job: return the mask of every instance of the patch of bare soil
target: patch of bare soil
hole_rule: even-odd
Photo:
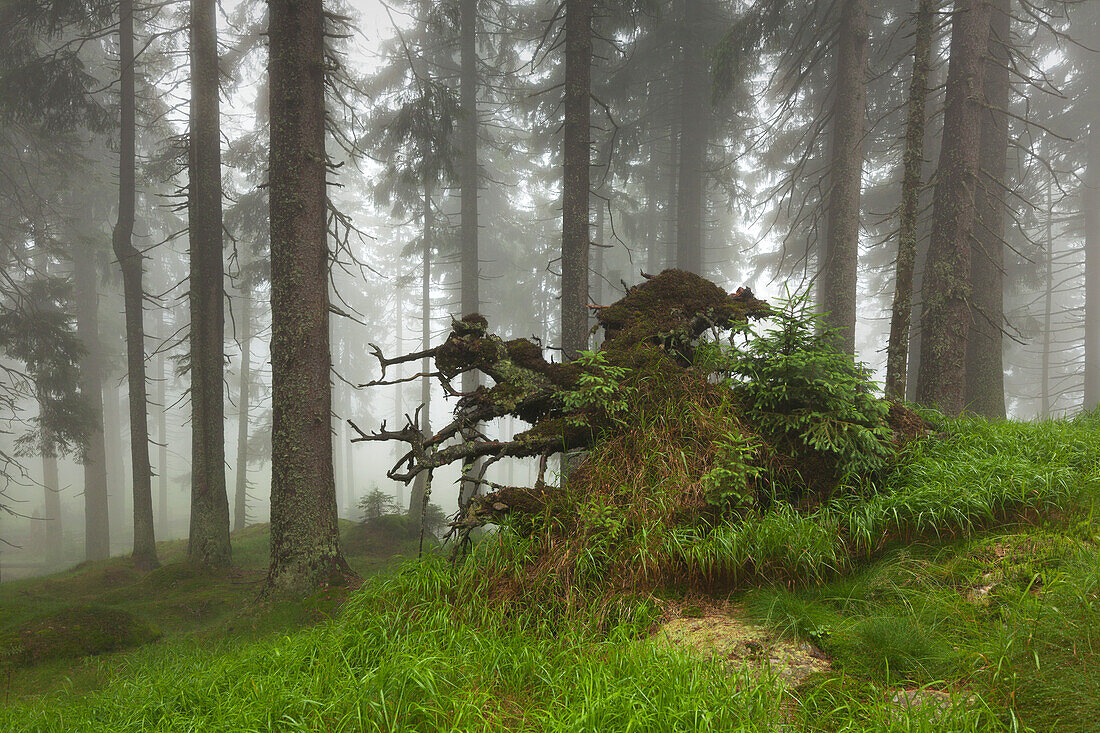
[[[707,659],[717,658],[723,660],[731,670],[747,670],[776,675],[779,681],[790,688],[798,687],[813,674],[830,670],[831,666],[827,657],[811,643],[783,638],[766,629],[747,620],[742,610],[733,604],[702,609],[689,607],[680,614],[660,624],[656,634],[659,643],[688,649]]]

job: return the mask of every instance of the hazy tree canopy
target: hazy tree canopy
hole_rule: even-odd
[[[143,567],[157,564],[155,539],[187,535],[194,561],[215,566],[230,562],[229,530],[275,517],[272,584],[309,585],[341,565],[334,529],[373,480],[414,516],[431,491],[447,509],[466,508],[481,485],[530,483],[551,468],[540,449],[497,460],[484,446],[515,444],[519,421],[561,408],[552,396],[581,353],[594,352],[618,369],[623,331],[598,342],[598,328],[630,329],[611,317],[644,272],[687,271],[727,292],[746,286],[767,302],[809,292],[841,351],[866,362],[891,398],[999,419],[1059,415],[1094,406],[1099,391],[1096,322],[1096,10],[1089,4],[911,0],[870,8],[864,0],[638,3],[426,1],[353,8],[318,1],[281,9],[250,0],[222,8],[202,1],[185,6],[11,0],[0,7],[0,310],[5,501],[47,516],[69,558],[130,551]],[[501,393],[499,364],[447,365],[447,349],[466,337],[497,349],[541,349],[533,384],[550,391],[516,411],[480,404],[477,396]],[[393,448],[352,442],[348,417],[367,432],[384,419],[408,440],[460,460],[416,473],[409,492],[382,478]],[[371,343],[385,355],[410,354],[377,387]],[[563,412],[558,442],[584,444]],[[456,424],[444,398],[457,396],[463,406]]]

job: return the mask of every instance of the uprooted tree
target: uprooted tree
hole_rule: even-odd
[[[625,296],[609,306],[592,306],[604,338],[598,350],[566,363],[547,362],[537,341],[522,338],[506,341],[489,332],[486,318],[475,313],[454,321],[446,342],[429,350],[389,358],[373,346],[383,375],[366,387],[416,379],[386,381],[386,368],[430,356],[446,393],[458,399],[452,423],[432,434],[425,433],[419,409],[400,430],[363,431],[349,420],[360,441],[401,441],[409,448],[387,475],[407,483],[444,466],[461,462],[466,472],[481,458],[478,475],[470,480],[489,491],[463,505],[452,529],[464,540],[475,527],[495,522],[531,532],[531,518],[552,516],[562,536],[580,537],[587,531],[619,532],[624,526],[638,526],[643,513],[667,527],[732,515],[777,500],[805,506],[820,502],[855,476],[870,474],[887,466],[901,440],[923,432],[923,423],[906,409],[875,398],[867,369],[836,351],[814,320],[790,303],[775,310],[744,287],[731,294],[702,277],[679,270],[667,270],[629,289]],[[502,486],[485,479],[487,469],[502,458],[538,458],[540,469],[534,487]],[[546,463],[552,455],[584,450],[589,452],[561,489],[545,482]],[[489,439],[478,426],[510,414],[532,425],[509,441]],[[456,377],[476,368],[494,383],[463,394],[452,385]],[[577,531],[594,505],[596,514],[620,518]],[[774,330],[755,335],[749,323],[771,317],[778,325]],[[745,334],[746,345],[737,347],[736,335]]]

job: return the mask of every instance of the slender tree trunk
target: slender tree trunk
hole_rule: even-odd
[[[606,208],[607,203],[604,199],[596,198],[595,202],[596,210],[595,232],[592,244],[590,273],[592,280],[589,287],[589,296],[591,304],[604,305],[604,284],[605,274],[604,255]],[[594,314],[590,320],[590,328],[595,322]]]
[[[355,514],[355,509],[357,505],[357,496],[355,490],[353,448],[345,422],[345,429],[346,449],[344,453],[344,467],[347,507],[347,517],[353,521],[356,519]]]
[[[269,0],[270,157],[271,320],[272,407],[271,562],[264,595],[305,592],[348,570],[340,551],[334,481],[331,423],[331,356],[329,332],[329,252],[327,238],[327,194],[326,189],[324,12],[322,0]]]
[[[965,405],[965,360],[970,322],[969,308],[972,241],[977,219],[975,199],[979,185],[978,179],[983,110],[982,90],[990,28],[991,7],[986,0],[958,0],[952,19],[951,53],[946,92],[943,139],[934,197],[932,234],[922,291],[922,342],[917,397],[921,403],[937,406],[948,414],[959,414]]]
[[[680,115],[680,148],[676,213],[677,229],[676,268],[702,274],[704,265],[702,233],[704,202],[704,168],[707,143],[706,118],[709,113],[708,102],[708,77],[702,39],[706,35],[703,0],[684,0],[683,7]]]
[[[403,387],[400,381],[403,377],[403,364],[396,364],[394,368],[394,380],[398,382],[394,387],[394,424],[399,426],[404,425]],[[395,353],[405,353],[403,345],[404,339],[403,331],[404,327],[404,292],[399,289],[395,295],[396,319],[396,348]],[[396,482],[396,502],[399,509],[408,509],[404,501],[404,483]],[[349,460],[349,482],[351,481],[350,458]]]
[[[916,15],[916,28],[903,161],[904,168],[901,199],[898,251],[895,270],[895,287],[887,352],[887,366],[885,392],[887,397],[900,400],[905,398],[909,340],[913,305],[913,284],[917,247],[919,208],[922,177],[927,98],[929,90],[928,78],[934,32],[937,0],[919,0]]]
[[[970,330],[967,343],[965,404],[968,410],[991,419],[1004,419],[1006,415],[1004,388],[1003,350],[1004,212],[1004,184],[1007,171],[1009,82],[1010,48],[1010,0],[992,0],[990,30],[983,82],[983,91],[986,107],[982,114],[982,121],[978,187],[975,192],[976,220],[974,238],[976,246],[971,258]]]
[[[158,453],[157,469],[158,487],[158,512],[157,531],[163,538],[168,538],[168,465],[167,438],[166,363],[165,353],[159,353],[156,360],[157,373],[154,399],[157,407],[156,420],[158,443],[157,449]],[[157,320],[157,339],[164,337],[162,312],[158,311]]]
[[[52,439],[45,437],[42,442],[41,453],[43,468],[44,514],[48,561],[53,565],[63,560],[63,527],[61,513],[60,490],[58,471],[58,464],[55,445]]]
[[[427,351],[430,347],[431,335],[431,306],[430,293],[432,230],[434,225],[430,186],[425,179],[423,202],[423,237],[421,279],[421,306],[422,310],[421,327],[421,350]],[[432,434],[430,419],[431,391],[431,379],[427,376],[431,371],[431,357],[423,357],[421,372],[424,376],[420,378],[421,396],[422,431],[426,437]],[[422,472],[414,478],[409,507],[410,517],[422,518],[427,484],[427,474]]]
[[[590,184],[590,106],[592,43],[592,3],[585,0],[565,0],[565,69],[563,163],[563,218],[561,323],[563,356],[564,360],[572,360],[586,347],[588,315],[587,302],[588,293]]]
[[[669,135],[668,168],[666,174],[667,192],[665,204],[665,269],[671,269],[677,266],[676,248],[677,244],[677,218],[674,214],[678,199],[679,157],[681,135],[677,121],[674,116],[669,123]]]
[[[478,79],[476,44],[477,0],[461,0],[460,15],[460,104],[462,112],[459,122],[460,152],[461,246],[461,313],[466,314],[479,312],[478,177],[478,112],[477,101]],[[468,388],[464,383],[463,391],[476,387],[476,380]],[[477,374],[467,373],[476,379]]]
[[[1047,211],[1046,221],[1044,307],[1041,372],[1041,405],[1040,416],[1047,419],[1051,416],[1050,364],[1052,335],[1051,331],[1052,321],[1053,277],[1053,200],[1050,180],[1048,180],[1046,189]]]
[[[191,0],[191,88],[188,207],[190,242],[190,349],[192,456],[191,503],[188,560],[205,567],[223,567],[230,563],[229,511],[225,479],[224,430],[224,290],[218,51],[215,0]]]
[[[838,329],[836,346],[851,354],[855,352],[855,338],[860,201],[862,179],[864,122],[866,114],[866,96],[865,81],[869,32],[868,0],[844,0],[836,50],[836,76],[832,116],[831,151],[825,249],[822,267],[822,303],[828,325]]]
[[[113,249],[122,271],[126,331],[133,494],[133,520],[134,537],[132,558],[136,566],[143,569],[158,567],[152,505],[143,316],[143,256],[132,244],[135,215],[135,152],[136,138],[135,115],[134,23],[133,0],[120,0],[119,48],[121,71],[120,92],[121,106],[119,195],[118,218],[113,235]]]
[[[99,338],[97,276],[92,253],[88,247],[76,244],[73,249],[74,286],[77,309],[77,332],[85,350],[80,376],[80,390],[87,403],[91,425],[83,459],[85,531],[85,560],[92,561],[108,559],[110,551],[110,536],[108,502],[107,462],[104,431],[102,349]]]
[[[477,30],[477,0],[460,0],[460,104],[462,112],[459,122],[460,147],[459,180],[461,207],[461,308],[463,315],[480,311],[479,282],[478,202],[478,128],[479,122],[477,101],[478,77],[476,40]],[[469,393],[477,389],[479,382],[479,372],[470,371],[462,374],[461,387],[463,392]],[[468,499],[477,493],[478,485],[469,481],[462,481],[460,487],[460,496]],[[476,471],[476,466],[470,465],[463,475]]]
[[[1100,405],[1100,88],[1090,91],[1096,111],[1091,121],[1088,136],[1088,153],[1086,179],[1082,194],[1085,223],[1085,274],[1086,278],[1085,295],[1085,357],[1084,408],[1089,411]],[[1100,85],[1100,79],[1094,74],[1094,85]]]
[[[653,160],[645,179],[646,210],[644,219],[647,230],[646,235],[647,250],[646,257],[646,273],[657,274],[660,267],[659,228],[656,188],[656,161]]]
[[[115,375],[110,374],[103,383],[104,415],[104,427],[106,439],[106,468],[109,490],[108,494],[109,516],[114,523],[110,536],[114,536],[117,542],[123,540],[128,533],[128,517],[126,499],[129,484],[122,442],[121,396]]]
[[[237,450],[235,476],[235,488],[233,522],[234,531],[243,530],[247,525],[247,484],[249,417],[251,394],[251,342],[252,338],[251,315],[251,302],[252,294],[246,285],[241,292],[241,309],[240,316],[242,325],[240,371],[238,401]]]

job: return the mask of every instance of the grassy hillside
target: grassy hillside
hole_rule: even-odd
[[[123,610],[162,635],[133,648],[74,659],[10,660],[0,717],[1,730],[514,730],[1093,731],[1100,716],[1100,418],[1032,424],[953,421],[912,448],[914,454],[860,502],[846,497],[797,514],[781,508],[745,516],[716,536],[683,538],[683,576],[637,592],[596,593],[591,585],[573,589],[591,602],[544,604],[539,588],[502,572],[521,572],[532,542],[508,530],[484,539],[456,566],[432,557],[370,578],[343,603],[340,589],[275,609],[252,606],[264,554],[261,528],[237,539],[235,555],[243,567],[220,577],[201,576],[179,564],[139,577],[120,559],[51,578],[0,585],[0,639],[46,614],[74,605]],[[812,652],[825,664],[791,684],[770,651],[782,642]],[[709,634],[706,643],[682,643],[659,631],[678,618],[687,636]],[[386,565],[378,556],[356,560],[367,575]],[[756,624],[751,640],[732,638],[733,629]]]

